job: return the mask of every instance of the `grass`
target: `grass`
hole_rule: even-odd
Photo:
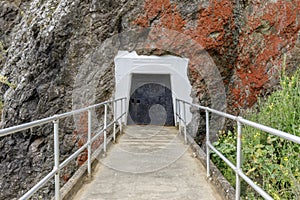
[[[242,140],[243,152],[243,162],[242,166],[243,172],[275,199],[300,199],[300,145],[266,133],[247,126],[243,126],[243,136]],[[273,93],[265,100],[259,99],[258,106],[259,110],[250,110],[245,114],[245,118],[289,133],[295,135],[300,136],[300,69],[293,76],[289,77],[283,72],[280,83],[281,89]],[[219,137],[219,141],[214,144],[231,162],[235,163],[236,157],[236,131],[232,132],[227,132],[221,131]],[[212,159],[230,183],[235,187],[235,173],[216,155],[212,153]],[[244,181],[242,184],[242,199],[263,199],[251,189]]]

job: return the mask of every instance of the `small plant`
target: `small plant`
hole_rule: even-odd
[[[235,163],[236,155],[235,157],[236,151],[236,134],[235,134],[230,131],[226,132],[223,130],[219,132],[219,140],[213,144],[226,158],[230,160],[230,162]],[[211,159],[212,157],[212,160],[218,167],[222,173],[233,186],[235,186],[235,180],[236,182],[235,176],[235,172],[222,160],[214,153],[213,153]]]
[[[9,86],[10,87],[14,89],[16,88],[16,85],[9,82],[7,77],[0,75],[0,82]]]
[[[243,163],[242,168],[244,173],[248,176],[275,199],[300,199],[300,145],[255,129],[245,125],[242,130],[243,134],[242,142],[243,148]],[[245,118],[289,133],[295,135],[300,136],[300,69],[293,76],[289,77],[283,72],[280,83],[281,89],[275,92],[264,101],[260,99],[258,103],[259,109],[259,113],[251,110],[245,114]],[[214,144],[218,150],[222,152],[231,162],[235,163],[236,155],[236,131],[225,133],[224,131],[219,134],[219,141]],[[218,156],[213,154],[211,158],[232,185],[235,186],[235,174]],[[252,190],[246,183],[242,183],[242,194],[244,199],[260,199],[261,197]]]
[[[13,84],[8,81],[7,77],[0,75],[0,82],[6,85],[7,85],[11,88],[15,89],[16,87],[17,86]],[[1,97],[0,100],[0,120],[1,118],[3,107],[3,102]]]

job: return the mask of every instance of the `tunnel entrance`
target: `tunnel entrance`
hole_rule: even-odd
[[[119,51],[114,60],[115,64],[115,78],[116,84],[115,99],[126,97],[126,102],[124,106],[118,106],[116,110],[117,115],[121,114],[122,109],[128,112],[123,117],[123,121],[125,125],[134,124],[146,125],[147,124],[171,126],[177,123],[175,115],[176,98],[182,99],[188,102],[192,102],[191,93],[191,86],[187,75],[188,63],[188,59],[170,55],[158,56],[153,55],[149,56],[143,55],[138,55],[135,51],[131,52],[125,51]],[[192,112],[187,108],[186,117],[186,124],[190,123],[192,119]],[[120,119],[118,123],[122,123]]]
[[[132,77],[130,94],[129,105],[129,110],[127,122],[128,125],[136,124],[139,125],[152,125],[173,126],[175,125],[174,116],[173,102],[172,91],[171,86],[170,75],[152,74],[133,74]]]

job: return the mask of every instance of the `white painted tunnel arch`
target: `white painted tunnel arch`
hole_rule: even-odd
[[[132,74],[166,74],[170,75],[173,103],[174,113],[174,117],[176,112],[175,99],[176,98],[182,99],[192,103],[192,98],[190,97],[191,91],[191,86],[187,75],[188,59],[169,55],[161,56],[152,56],[138,55],[135,51],[131,52],[125,51],[119,51],[117,55],[114,60],[115,66],[115,77],[116,87],[115,98],[127,97],[128,101],[130,98],[130,93],[132,78]],[[187,123],[191,122],[192,116],[190,109],[186,110],[187,119]],[[117,116],[121,113],[120,106],[117,109]],[[128,110],[129,105],[127,100],[126,108],[124,109]],[[127,123],[127,117],[126,115],[125,123]]]

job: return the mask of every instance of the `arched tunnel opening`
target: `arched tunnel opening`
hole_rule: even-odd
[[[132,77],[130,94],[129,105],[127,120],[127,124],[130,125],[136,124],[137,125],[152,125],[173,126],[175,125],[173,101],[171,84],[170,79],[170,75],[152,74],[133,74]]]

